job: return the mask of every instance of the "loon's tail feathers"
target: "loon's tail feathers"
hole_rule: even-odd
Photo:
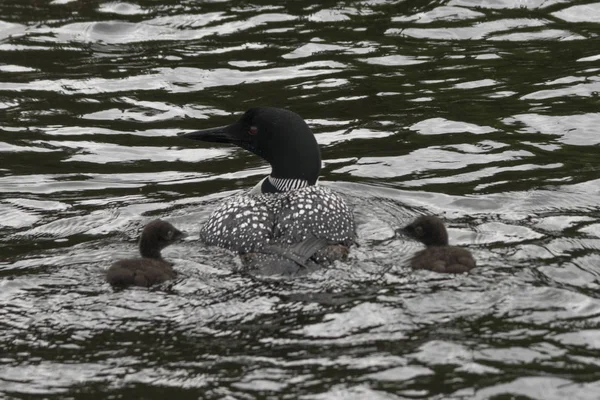
[[[307,269],[310,269],[307,262],[314,254],[329,244],[326,240],[317,238],[313,236],[309,236],[307,239],[294,245],[288,247],[278,244],[269,245],[262,249],[266,253],[279,255],[297,263],[298,265]]]

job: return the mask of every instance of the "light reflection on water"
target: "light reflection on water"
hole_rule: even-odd
[[[572,1],[473,1],[423,2],[373,1],[318,5],[305,2],[233,5],[228,2],[96,2],[74,1],[0,3],[0,322],[0,390],[5,396],[61,398],[83,394],[97,398],[184,395],[206,398],[485,399],[510,395],[536,399],[597,399],[598,387],[600,241],[598,158],[599,55],[596,46],[600,6]],[[198,245],[198,226],[223,199],[251,186],[269,170],[259,159],[239,149],[191,143],[176,137],[177,132],[227,123],[245,109],[259,104],[290,108],[307,118],[324,152],[323,184],[346,195],[356,214],[360,247],[354,248],[349,261],[294,281],[245,276],[234,272],[240,261],[231,253]],[[150,290],[112,291],[102,277],[111,260],[134,254],[138,232],[146,221],[163,217],[191,236],[164,251],[181,272],[177,280]],[[472,250],[480,267],[465,276],[442,276],[405,268],[406,259],[421,246],[394,233],[396,229],[424,212],[443,216],[452,242]]]

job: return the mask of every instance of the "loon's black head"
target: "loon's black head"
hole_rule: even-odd
[[[402,230],[410,236],[422,242],[427,246],[443,246],[448,245],[448,235],[445,227],[442,221],[438,218],[434,216],[420,216],[413,222]]]
[[[314,185],[318,178],[321,166],[320,150],[313,133],[305,122],[298,114],[284,109],[267,107],[250,108],[236,123],[225,126],[180,134],[180,136],[208,142],[231,143],[250,151],[268,161],[272,168],[271,177],[279,179],[290,179],[306,181],[310,185]]]

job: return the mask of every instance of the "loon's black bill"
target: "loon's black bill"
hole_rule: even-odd
[[[203,141],[207,142],[228,143],[234,143],[237,139],[232,133],[233,130],[231,125],[219,127],[211,128],[202,130],[184,133],[180,133],[179,136],[191,139]]]

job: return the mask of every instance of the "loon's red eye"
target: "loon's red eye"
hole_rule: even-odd
[[[253,136],[257,134],[258,132],[258,128],[255,126],[251,126],[248,131],[248,134]]]

